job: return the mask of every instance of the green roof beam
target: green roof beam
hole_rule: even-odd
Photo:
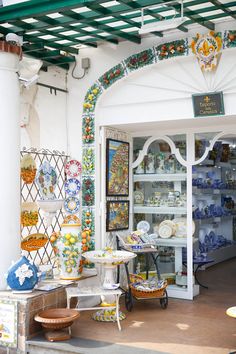
[[[44,47],[43,43],[39,43],[35,44],[24,44],[22,50],[23,48],[23,52],[25,53],[28,53],[36,51],[39,51],[44,49]]]
[[[236,19],[236,15],[232,14],[232,11],[227,8],[228,7],[222,6],[222,2],[221,4],[218,0],[209,0],[212,4],[216,6],[218,10],[219,9],[222,10],[226,15],[232,17],[234,19]],[[232,6],[231,4],[230,6]]]
[[[64,31],[70,30],[77,31],[77,27],[79,31],[78,35],[74,35],[68,37],[72,38],[75,38],[82,34],[82,36],[91,36],[91,32],[84,30],[80,27],[67,25],[66,28],[64,25]],[[49,18],[50,17],[44,16],[42,16],[37,19],[42,22],[43,22],[47,25],[51,25],[49,27],[53,26],[57,27],[62,25],[60,24],[59,24],[57,20]],[[118,40],[114,38],[105,38],[96,34],[95,36],[95,34],[92,36],[99,40],[104,40],[113,44],[118,44]],[[52,35],[56,33],[59,33],[63,30],[61,29],[55,31],[53,30],[49,31]]]
[[[0,22],[8,22],[19,18],[24,19],[31,17],[37,17],[37,15],[49,14],[52,13],[57,12],[64,8],[70,9],[82,7],[85,7],[91,3],[95,2],[94,0],[52,0],[54,1],[48,0],[32,0],[25,2],[7,6],[0,8]],[[105,3],[111,0],[96,0],[96,2]]]
[[[98,22],[88,20],[87,22],[87,26],[93,27],[101,30],[120,38],[139,44],[141,43],[141,39],[140,36],[132,35],[125,33],[121,31],[116,28],[113,28]],[[78,18],[77,14],[71,11],[65,11],[67,12],[63,12],[63,14],[74,19],[76,19]]]

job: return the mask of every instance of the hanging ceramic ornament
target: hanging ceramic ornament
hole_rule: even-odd
[[[14,293],[31,293],[38,281],[38,270],[36,266],[32,263],[23,255],[18,261],[9,268],[7,276],[7,282],[8,286],[12,289]]]
[[[23,202],[21,206],[21,224],[23,227],[30,226],[35,226],[38,222],[38,208],[36,203],[34,202]]]
[[[36,178],[36,182],[40,192],[41,197],[43,200],[48,199],[55,199],[55,189],[57,182],[57,175],[56,170],[52,167],[48,161],[45,161],[39,168]]]
[[[30,154],[25,154],[21,160],[20,166],[21,170],[21,177],[23,181],[27,184],[29,184],[33,182],[35,178],[37,169],[36,168],[36,164],[33,158]]]

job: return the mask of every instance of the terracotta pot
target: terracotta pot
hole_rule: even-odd
[[[40,322],[42,326],[43,327],[47,329],[59,330],[71,326],[74,320],[76,320],[80,315],[78,311],[73,309],[59,308],[55,308],[57,309],[50,309],[44,310],[40,312],[34,317],[35,321]]]

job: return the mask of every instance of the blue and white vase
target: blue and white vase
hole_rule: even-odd
[[[22,256],[18,261],[9,268],[7,276],[7,283],[10,288],[15,292],[26,293],[31,292],[34,288],[38,281],[38,270],[36,266],[32,263],[24,256]]]

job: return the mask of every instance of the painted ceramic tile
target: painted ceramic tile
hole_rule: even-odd
[[[83,144],[90,144],[94,143],[94,129],[95,131],[94,122],[94,117],[90,115],[85,115],[84,117],[83,115],[82,126],[82,134]]]
[[[95,182],[93,177],[83,177],[82,182],[82,206],[93,206],[95,202]]]
[[[86,175],[93,175],[95,172],[95,149],[93,148],[83,148],[83,155],[82,159],[83,163],[82,162],[83,174]]]
[[[110,86],[115,82],[121,78],[125,75],[123,66],[120,64],[117,65],[108,71],[101,77],[100,76],[99,80],[104,88],[106,89]]]
[[[98,98],[102,92],[102,88],[97,84],[96,83],[90,87],[86,94],[84,101],[83,109],[84,113],[86,113],[93,112],[95,108],[96,104]]]
[[[189,54],[188,53],[188,44],[187,40],[186,40],[182,39],[184,40],[179,40],[168,43],[162,44],[156,47],[156,49],[157,55],[159,60],[168,59],[174,57],[185,55]]]
[[[86,233],[91,237],[89,238],[94,237],[94,233],[95,219],[94,210],[91,208],[83,208],[82,215],[82,230],[87,232]]]
[[[236,30],[228,30],[230,31],[225,31],[224,36],[224,47],[227,48],[232,48],[236,47]]]
[[[125,63],[126,65],[128,70],[131,71],[136,70],[150,64],[154,63],[155,60],[153,51],[152,49],[148,49],[137,54],[130,56],[127,60],[126,58]]]

